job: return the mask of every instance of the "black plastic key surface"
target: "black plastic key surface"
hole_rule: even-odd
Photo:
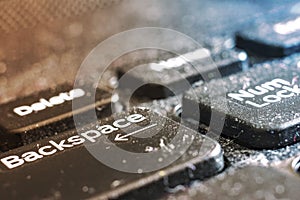
[[[282,171],[271,167],[252,166],[248,166],[243,168],[233,170],[221,176],[207,181],[199,186],[198,184],[184,191],[161,199],[167,200],[178,199],[186,199],[197,200],[201,199],[212,200],[225,199],[223,200],[240,199],[251,199],[255,200],[262,199],[299,199],[299,180],[298,178],[287,173],[282,173]]]
[[[0,199],[39,199],[43,198],[52,199],[83,199],[94,197],[99,199],[116,198],[135,190],[134,195],[148,199],[150,190],[152,199],[156,189],[161,192],[164,187],[173,187],[179,184],[185,184],[194,179],[203,179],[219,172],[224,167],[222,150],[217,142],[190,129],[182,126],[176,122],[145,109],[134,109],[126,113],[122,113],[86,126],[77,131],[70,131],[27,146],[4,153],[0,158]],[[175,156],[174,161],[160,169],[155,166]],[[118,153],[124,151],[135,157],[130,159]],[[105,158],[106,164],[101,159],[97,160],[97,154]],[[114,162],[114,166],[108,165],[109,161]],[[121,172],[116,166],[121,166]],[[173,140],[178,136],[180,140]],[[125,170],[134,170],[129,173]],[[144,154],[149,154],[147,159]],[[150,171],[153,166],[155,171]],[[97,153],[92,155],[90,152]]]
[[[1,132],[0,137],[1,141],[0,144],[1,150],[6,149],[7,150],[15,146],[20,146],[19,142],[20,142],[22,135],[29,134],[33,130],[47,126],[47,130],[43,132],[51,131],[49,125],[54,125],[53,130],[59,126],[58,123],[62,124],[64,122],[70,124],[72,120],[72,115],[83,113],[96,108],[97,107],[102,107],[110,103],[110,94],[108,91],[101,89],[97,89],[95,98],[94,105],[87,104],[87,99],[91,99],[90,94],[91,87],[83,86],[80,88],[74,88],[70,85],[65,84],[56,87],[55,89],[51,89],[44,91],[4,104],[0,106],[1,113],[0,124],[0,128]],[[72,101],[77,101],[79,102],[77,107],[72,109]]]
[[[272,67],[270,64],[263,64],[252,69],[244,73],[240,73],[222,79],[216,80],[206,83],[196,89],[187,92],[183,99],[183,116],[196,119],[194,108],[199,105],[200,111],[200,121],[208,125],[213,129],[215,121],[211,121],[212,112],[214,112],[215,120],[221,121],[225,118],[222,134],[231,137],[234,141],[247,147],[261,149],[279,148],[300,141],[300,135],[299,133],[300,129],[300,81],[299,83],[300,70],[296,65],[288,66],[281,62],[275,62]]]
[[[263,56],[272,57],[280,57],[289,55],[300,51],[300,17],[295,17],[286,20],[274,22],[268,22],[254,25],[244,29],[240,31],[236,34],[236,46],[252,53]]]
[[[157,61],[150,62],[147,64],[141,65],[136,68],[133,64],[122,66],[118,68],[118,75],[120,79],[119,86],[120,89],[128,89],[134,91],[136,95],[152,98],[163,98],[181,93],[192,86],[189,84],[205,79],[210,79],[219,78],[219,76],[226,76],[243,70],[248,67],[246,52],[231,50],[222,51],[222,53],[213,55],[208,49],[202,48],[189,52],[185,54],[161,59]]]

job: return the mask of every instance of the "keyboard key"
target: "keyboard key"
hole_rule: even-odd
[[[187,92],[183,99],[183,116],[187,118],[195,118],[195,106],[199,106],[200,112],[200,121],[208,125],[213,129],[214,125],[209,121],[213,110],[220,120],[225,116],[225,122],[222,134],[230,137],[236,142],[250,148],[264,149],[277,148],[298,142],[300,138],[299,132],[300,122],[300,100],[299,95],[300,93],[299,84],[300,69],[294,66],[287,66],[283,63],[278,62],[271,66],[267,64],[253,68],[247,72],[241,73],[225,78],[209,82],[202,85],[195,89]]]
[[[299,199],[299,179],[276,169],[269,167],[268,168],[259,166],[248,166],[241,169],[229,170],[231,171],[219,177],[214,178],[203,183],[196,183],[186,190],[162,199],[166,200],[181,199],[186,199],[197,200],[202,199],[211,200],[222,199],[226,200],[237,199]]]
[[[18,99],[17,100],[0,106],[0,109],[2,113],[2,117],[0,119],[0,129],[2,130],[0,136],[0,146],[2,150],[8,150],[14,147],[20,146],[22,135],[30,135],[32,131],[38,128],[47,127],[47,129],[43,132],[48,132],[53,129],[53,134],[55,133],[55,129],[62,131],[63,127],[57,127],[59,122],[61,124],[66,123],[72,123],[72,115],[86,112],[92,109],[93,106],[85,104],[86,100],[90,98],[89,93],[87,88],[74,88],[70,85],[62,85],[54,89],[50,89],[33,95]],[[100,107],[110,103],[110,95],[106,90],[98,89],[96,93],[96,97],[95,106]],[[80,108],[72,110],[72,101],[76,100],[80,101]],[[55,126],[52,128],[49,125]]]
[[[236,35],[236,43],[237,47],[241,48],[258,55],[270,57],[280,57],[289,55],[300,51],[300,17],[296,17],[291,19],[290,19],[279,22],[274,23],[268,22],[257,25],[257,24],[246,29],[239,31]]]
[[[57,198],[64,199],[84,199],[92,197],[100,199],[116,198],[133,190],[143,187],[153,191],[157,187],[161,192],[164,187],[173,187],[179,184],[184,184],[193,179],[201,179],[212,176],[224,167],[222,150],[217,142],[190,129],[182,126],[176,122],[145,109],[134,109],[126,113],[122,113],[109,118],[103,119],[96,123],[83,127],[77,132],[69,131],[33,144],[4,153],[0,156],[0,191],[2,199],[53,199]],[[148,195],[142,192],[134,195],[140,196]],[[125,151],[125,156],[121,153]],[[163,166],[162,170],[158,166]],[[131,171],[136,173],[127,173]],[[178,136],[178,140],[174,139]]]
[[[123,66],[118,68],[118,75],[120,79],[119,88],[122,89],[126,88],[135,91],[136,95],[153,98],[163,98],[181,93],[190,87],[190,83],[192,83],[203,79],[203,77],[210,79],[217,78],[219,73],[224,76],[241,71],[248,67],[247,60],[247,56],[244,52],[231,50],[227,50],[217,55],[211,55],[210,51],[203,48],[176,57],[166,58],[167,59],[145,64],[138,67],[131,65]],[[126,79],[122,76],[126,74]],[[213,63],[214,60],[215,66]]]

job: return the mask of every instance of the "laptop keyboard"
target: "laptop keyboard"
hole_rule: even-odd
[[[198,2],[193,0],[165,2],[142,2],[133,0],[109,3],[91,0],[82,5],[78,0],[73,6],[65,0],[62,4],[66,6],[65,16],[60,9],[52,9],[60,3],[47,4],[45,0],[37,10],[45,14],[39,19],[20,27],[18,23],[24,24],[23,19],[16,22],[15,12],[10,11],[10,19],[0,21],[3,36],[0,40],[0,82],[1,86],[0,104],[0,199],[224,199],[297,199],[300,165],[299,129],[300,125],[299,105],[299,20],[300,6],[294,1],[281,2],[233,1]],[[113,34],[134,28],[150,26],[166,27],[180,31],[196,40],[203,47],[194,49],[184,45],[178,47],[184,54],[180,55],[161,49],[145,49],[133,51],[114,59],[97,84],[82,79],[74,88],[74,82],[80,65],[95,46]],[[81,76],[91,80],[105,67],[93,63]],[[125,101],[127,94],[132,94],[129,100]],[[49,13],[54,13],[51,19]]]

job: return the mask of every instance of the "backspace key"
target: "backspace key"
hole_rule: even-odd
[[[151,198],[165,187],[174,187],[179,184],[185,184],[194,179],[203,179],[211,176],[222,170],[224,165],[221,147],[217,142],[190,129],[183,126],[176,122],[145,109],[134,109],[126,113],[123,113],[101,120],[95,124],[91,124],[76,131],[69,131],[30,145],[4,153],[0,158],[0,196],[4,199],[39,199],[43,198],[74,199],[84,199],[94,197],[98,199],[116,198],[126,194],[145,199],[149,198],[148,192],[152,191]]]

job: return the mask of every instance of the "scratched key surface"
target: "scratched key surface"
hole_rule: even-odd
[[[100,120],[98,123],[86,126],[77,131],[70,131],[24,147],[7,152],[1,155],[0,162],[0,189],[1,197],[5,199],[33,199],[50,198],[67,199],[74,198],[79,199],[93,197],[101,199],[112,198],[128,193],[132,190],[144,187],[150,191],[157,189],[161,192],[164,187],[173,187],[177,185],[186,183],[192,179],[201,179],[212,176],[222,169],[224,165],[223,161],[222,150],[217,142],[190,129],[182,126],[178,123],[145,109],[135,109],[126,113],[118,114],[113,117]],[[137,191],[135,195],[142,196],[149,198],[149,193]],[[48,184],[43,184],[46,179]]]
[[[300,121],[300,100],[299,95],[300,93],[299,84],[300,69],[295,64],[288,64],[280,61],[272,63],[259,65],[245,73],[240,73],[229,77],[214,81],[209,82],[195,89],[190,91],[184,96],[183,103],[183,113],[189,118],[195,118],[193,107],[198,105],[200,109],[200,120],[206,124],[210,124],[211,116],[212,110],[219,121],[225,120],[222,134],[230,137],[236,142],[248,147],[261,149],[264,148],[277,148],[291,144],[299,141],[300,137],[299,133]],[[213,129],[213,124],[210,125]]]

